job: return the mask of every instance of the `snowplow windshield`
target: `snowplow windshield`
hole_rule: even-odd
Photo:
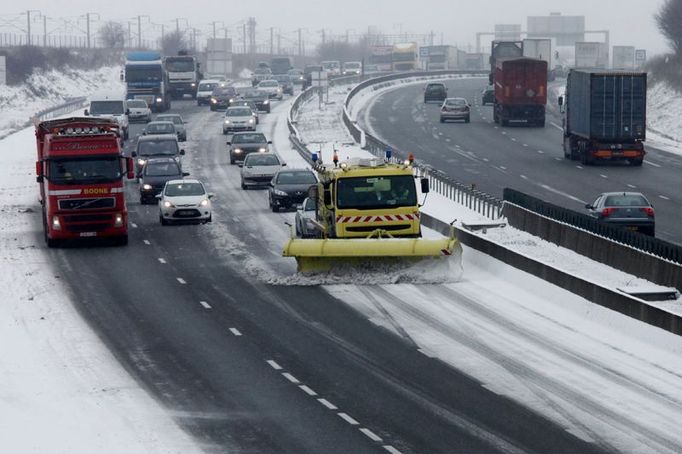
[[[394,176],[343,178],[337,181],[337,208],[342,209],[370,209],[404,207],[417,205],[417,197],[416,188],[413,177],[408,175],[398,175]]]

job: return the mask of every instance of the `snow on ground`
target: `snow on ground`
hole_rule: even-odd
[[[0,246],[3,252],[0,256],[0,341],[3,347],[0,357],[0,431],[4,453],[84,453],[177,453],[200,452],[191,439],[173,421],[164,408],[150,397],[126,372],[79,315],[70,300],[68,291],[60,280],[59,271],[52,269],[44,250],[42,237],[34,222],[39,207],[35,179],[35,140],[33,128],[27,128],[0,141]]]
[[[31,117],[37,112],[63,103],[66,98],[87,96],[99,90],[114,87],[120,85],[120,67],[105,67],[92,71],[72,70],[58,71],[54,70],[38,72],[30,76],[24,84],[17,86],[0,86],[0,139],[13,132],[28,126]]]

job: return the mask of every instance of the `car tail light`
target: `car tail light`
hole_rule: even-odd
[[[604,208],[601,213],[603,217],[609,217],[615,210],[615,208]]]
[[[643,207],[645,208],[640,208],[640,211],[644,212],[650,217],[654,217],[654,209],[651,207]]]

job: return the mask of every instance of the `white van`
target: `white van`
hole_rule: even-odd
[[[84,115],[102,118],[107,118],[115,120],[121,128],[123,135],[123,140],[129,139],[129,121],[128,116],[129,112],[124,97],[120,94],[116,93],[102,92],[91,96],[89,108],[84,110]]]

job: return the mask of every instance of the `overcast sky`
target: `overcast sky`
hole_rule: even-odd
[[[648,49],[650,53],[659,53],[667,50],[667,45],[657,29],[653,17],[665,0],[402,0],[252,0],[193,0],[186,2],[167,0],[117,0],[109,2],[93,2],[89,0],[27,0],[16,13],[31,9],[42,11],[50,17],[63,16],[76,16],[87,12],[99,13],[102,19],[132,20],[136,15],[149,15],[152,22],[175,26],[174,18],[186,18],[192,26],[207,31],[211,29],[210,21],[222,21],[241,41],[241,24],[246,17],[256,17],[259,42],[269,38],[269,28],[274,27],[293,38],[295,29],[304,28],[304,39],[307,43],[320,41],[320,31],[323,27],[329,33],[344,34],[348,28],[351,34],[366,31],[368,26],[377,26],[383,33],[428,33],[433,30],[439,42],[442,33],[447,44],[475,44],[475,33],[479,31],[492,31],[495,23],[520,24],[526,29],[526,17],[530,15],[546,15],[552,12],[560,12],[566,15],[585,15],[587,29],[611,29],[611,43],[617,45],[630,45]],[[11,18],[12,11],[5,7],[0,15],[0,30],[7,30],[2,25],[2,19]]]

